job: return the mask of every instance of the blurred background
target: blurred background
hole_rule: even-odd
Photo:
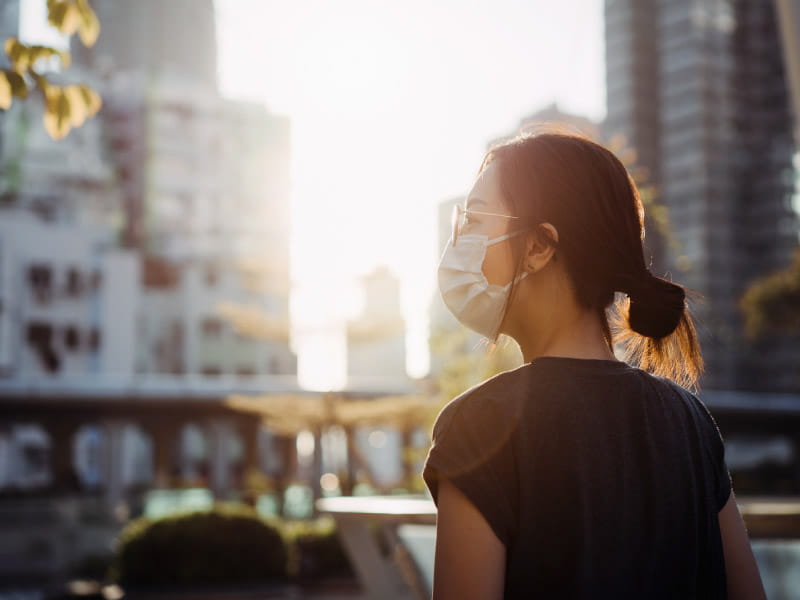
[[[189,512],[221,510],[226,524],[212,527],[219,538],[237,538],[225,528],[238,518],[280,533],[244,550],[271,558],[251,568],[269,582],[299,584],[306,594],[358,594],[357,578],[315,500],[341,496],[426,496],[420,474],[436,413],[456,393],[522,361],[513,340],[492,349],[453,320],[435,290],[436,264],[450,234],[452,205],[464,201],[487,148],[546,121],[565,125],[612,148],[627,166],[643,194],[651,269],[697,291],[694,309],[707,368],[699,394],[720,425],[736,493],[784,514],[777,525],[751,531],[771,597],[800,597],[800,219],[800,3],[790,0],[612,0],[457,2],[197,0],[0,0],[0,40],[8,41],[0,61],[0,356],[0,598],[43,598],[61,594],[124,597],[126,585],[166,581],[133,550],[158,522],[177,527]],[[196,564],[187,568],[198,583],[214,569]],[[164,557],[160,571],[179,571]]]

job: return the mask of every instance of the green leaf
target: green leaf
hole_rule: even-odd
[[[71,127],[80,127],[85,121],[89,112],[79,85],[68,85],[63,88],[63,95],[67,98],[69,105],[69,122]]]
[[[27,98],[28,88],[26,82],[20,74],[12,70],[3,71],[10,85],[13,96],[22,99]]]
[[[78,31],[79,37],[85,46],[90,47],[94,45],[100,32],[100,22],[87,0],[78,0],[77,8],[80,18],[80,23]]]
[[[71,64],[71,57],[68,52],[59,50],[48,46],[35,45],[28,48],[28,53],[30,64],[33,65],[38,61],[43,59],[47,59],[53,56],[58,56],[60,59],[63,67],[66,68]]]
[[[12,103],[12,87],[8,79],[7,72],[3,70],[0,74],[0,109],[5,110],[9,109]]]
[[[15,37],[10,37],[5,40],[4,45],[4,52],[9,55],[11,55],[15,46],[19,43],[18,39]]]
[[[21,44],[17,38],[11,37],[5,41],[4,48],[14,70],[20,73],[27,71],[31,64],[30,50],[28,46]]]
[[[32,70],[28,72],[34,80],[36,84],[42,91],[46,100],[48,96],[48,91],[50,87],[50,84],[46,77],[35,72]]]
[[[64,68],[67,68],[71,62],[71,57],[69,53],[52,47],[39,45],[33,45],[29,46],[21,43],[15,38],[9,38],[5,43],[4,48],[14,70],[19,73],[24,73],[33,67],[38,61],[55,56],[59,57]]]
[[[70,130],[70,121],[71,109],[69,100],[61,87],[51,85],[48,90],[44,118],[45,129],[52,139],[57,140],[64,138]]]
[[[48,0],[47,6],[48,12],[48,23],[52,26],[60,30],[63,24],[66,14],[67,8],[67,4],[63,2]]]
[[[77,30],[81,22],[81,17],[80,12],[76,4],[67,0],[63,0],[54,2],[48,6],[48,22],[64,34],[71,35]]]
[[[84,105],[86,106],[89,116],[94,116],[99,111],[102,106],[102,100],[100,95],[95,90],[85,85],[77,85],[83,99]]]

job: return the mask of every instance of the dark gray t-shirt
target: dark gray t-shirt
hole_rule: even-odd
[[[617,361],[542,356],[514,370],[497,375],[455,398],[442,409],[434,426],[432,443],[422,474],[435,502],[438,476],[447,477],[475,505],[507,549],[505,598],[655,598],[705,599],[726,598],[726,580],[718,517],[732,490],[722,439],[713,417],[697,397],[675,383]]]

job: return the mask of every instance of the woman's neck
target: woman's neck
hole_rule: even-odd
[[[526,363],[540,356],[555,356],[588,359],[617,360],[605,339],[599,315],[587,310],[561,310],[557,319],[546,319],[534,326],[526,327],[514,336],[520,347]]]

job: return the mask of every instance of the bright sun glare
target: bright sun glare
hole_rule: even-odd
[[[433,255],[433,195],[425,197],[400,176],[414,169],[413,135],[407,124],[423,127],[429,115],[417,92],[424,63],[418,44],[425,31],[411,32],[388,10],[357,13],[328,9],[284,14],[286,21],[278,36],[294,30],[281,52],[281,70],[291,91],[285,111],[292,117],[293,199],[292,267],[294,288],[292,308],[301,382],[312,387],[336,387],[344,384],[344,342],[342,325],[357,314],[359,292],[353,279],[386,262],[400,278],[416,273],[416,294],[404,289],[404,307],[410,331],[409,372],[421,376],[427,368],[424,329],[428,300],[419,293],[431,292],[431,284],[420,277]],[[256,47],[248,47],[233,64],[242,71],[223,74],[231,80],[253,76],[253,64],[240,57],[256,54]],[[417,237],[431,242],[404,248],[394,234],[403,227],[414,228]],[[269,22],[266,7],[256,4],[262,11],[251,13],[252,21]],[[275,97],[266,81],[263,95]],[[391,205],[410,207],[404,211],[390,211]],[[239,39],[249,39],[250,32],[240,31]]]
[[[435,288],[437,203],[468,191],[485,146],[492,138],[509,133],[523,116],[555,100],[566,110],[601,119],[604,90],[602,63],[602,2],[591,0],[565,6],[556,3],[504,1],[482,7],[453,0],[393,2],[308,0],[281,4],[256,0],[217,1],[220,38],[220,73],[223,92],[259,99],[292,119],[292,321],[301,384],[322,390],[345,384],[344,323],[358,313],[360,296],[356,278],[385,263],[401,281],[402,307],[407,326],[408,372],[417,377],[427,372],[427,314]]]
[[[390,102],[398,109],[402,104],[403,93],[407,88],[403,83],[402,70],[405,62],[400,54],[398,45],[391,43],[399,37],[388,31],[382,31],[378,22],[365,16],[354,18],[335,13],[324,22],[311,21],[296,48],[295,67],[300,79],[301,95],[316,100],[311,106],[332,119],[345,118],[363,119],[370,114],[382,113]]]

